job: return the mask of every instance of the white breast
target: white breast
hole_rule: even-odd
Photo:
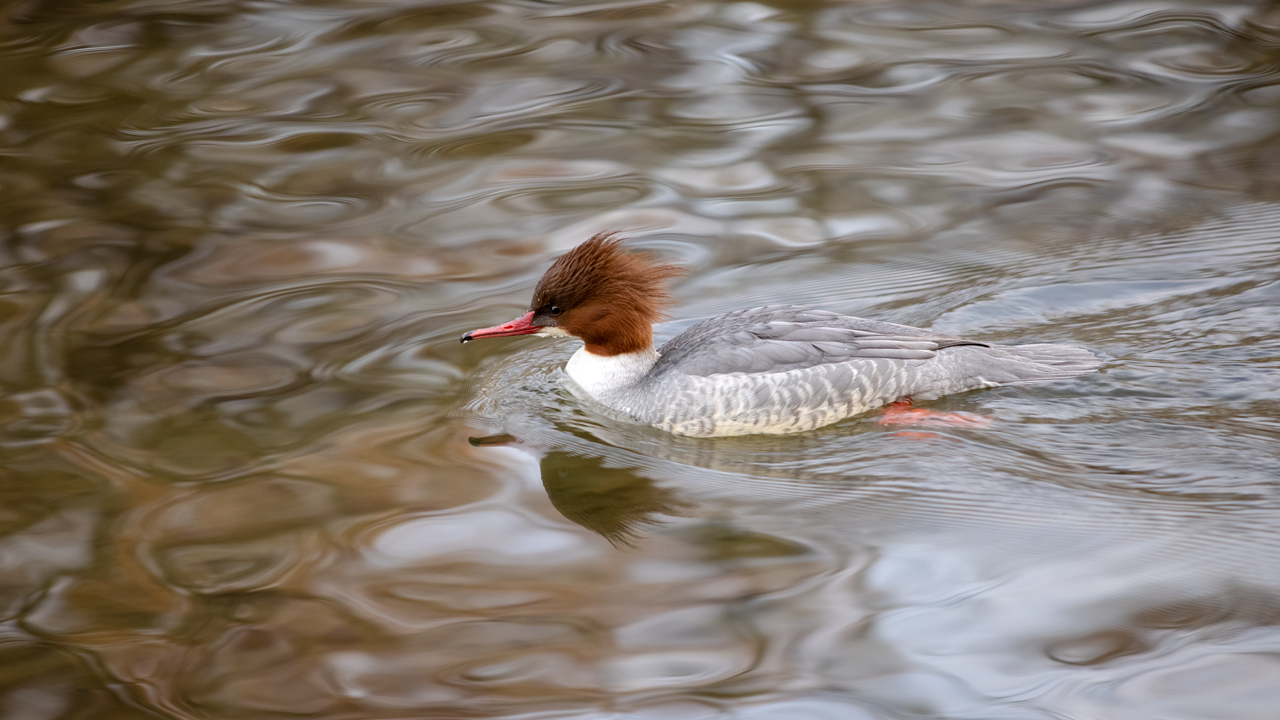
[[[572,380],[592,397],[598,400],[603,400],[609,396],[629,387],[646,375],[656,362],[659,356],[655,349],[610,356],[603,356],[590,353],[585,347],[578,350],[566,364],[565,371]]]

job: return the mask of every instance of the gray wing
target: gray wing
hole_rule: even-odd
[[[695,325],[662,346],[655,372],[678,370],[686,375],[704,376],[733,373],[781,372],[862,359],[921,361],[933,358],[939,349],[959,345],[987,346],[982,343],[902,325],[880,322],[788,305],[773,305],[723,315]]]

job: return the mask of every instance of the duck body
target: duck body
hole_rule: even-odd
[[[928,400],[973,389],[1041,382],[1066,378],[1096,369],[1099,364],[1092,352],[1068,346],[1043,344],[1001,347],[911,327],[788,305],[773,305],[720,315],[695,325],[657,349],[612,356],[598,356],[580,348],[565,367],[573,392],[642,422],[679,435],[704,437],[801,432],[821,427],[901,399]]]
[[[928,400],[973,389],[1059,380],[1098,369],[1100,362],[1089,350],[1050,344],[1000,346],[912,327],[789,305],[773,305],[728,313],[700,322],[656,349],[651,330],[667,297],[663,280],[679,272],[678,267],[653,265],[646,256],[621,251],[615,238],[598,235],[559,259],[538,284],[531,310],[512,322],[467,333],[462,340],[522,334],[575,335],[586,342],[565,365],[572,393],[641,422],[678,435],[704,437],[805,432],[903,399]]]

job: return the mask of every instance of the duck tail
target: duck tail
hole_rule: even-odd
[[[1013,385],[1037,383],[1068,378],[1095,371],[1103,364],[1101,359],[1088,350],[1070,346],[1051,344],[1031,344],[1016,346],[993,346],[988,353],[989,367],[984,375],[988,380],[1003,385]]]

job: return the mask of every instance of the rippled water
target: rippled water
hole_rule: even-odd
[[[0,713],[7,718],[393,718],[1177,720],[1273,720],[1280,704],[1280,19],[1274,3],[1082,2],[534,2],[27,1],[0,7],[0,174],[4,243],[0,251],[0,471]],[[786,301],[1003,342],[1070,341],[1107,357],[1102,373],[1055,384],[969,393],[929,404],[992,417],[991,427],[904,434],[862,417],[799,436],[690,440],[596,416],[558,389],[555,372],[575,343],[524,338],[458,345],[461,332],[514,317],[551,258],[599,230],[623,230],[640,247],[692,266],[664,338],[718,311]]]

